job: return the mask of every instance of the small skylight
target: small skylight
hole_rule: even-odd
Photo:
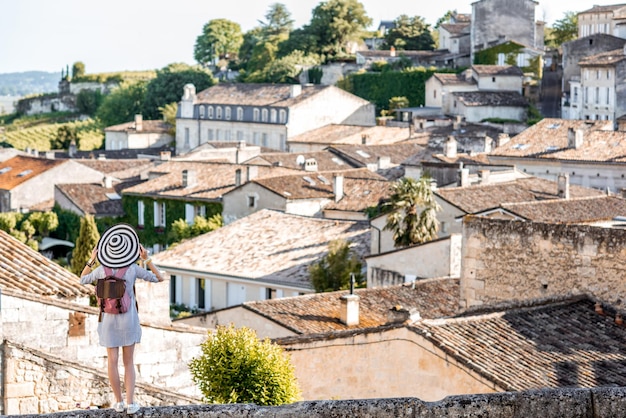
[[[28,170],[25,170],[21,172],[16,176],[21,177],[22,177],[27,175],[33,172],[32,171],[31,169],[26,169]]]
[[[307,176],[304,176],[303,179],[304,180],[310,184],[314,186],[316,184],[314,180]]]
[[[290,193],[286,191],[284,191],[283,194],[287,196],[291,196],[291,193]]]
[[[553,123],[548,126],[548,129],[556,129],[560,127],[560,124],[558,123]]]
[[[527,144],[516,144],[511,147],[514,149],[523,150],[529,147],[528,146]]]
[[[339,165],[343,165],[345,163],[342,160],[336,157],[332,157],[332,161],[337,164]]]
[[[0,174],[3,174],[11,170],[13,168],[9,167],[5,167],[1,169],[0,170]]]
[[[330,181],[327,178],[322,175],[317,175],[317,178],[323,183],[328,185],[329,183],[330,185]]]
[[[550,152],[558,150],[560,148],[557,146],[548,146],[547,148],[546,146],[546,151]]]
[[[366,158],[370,158],[370,155],[365,152],[361,150],[357,150],[356,153],[360,155],[361,157]]]
[[[121,196],[119,194],[115,193],[106,193],[106,195],[109,199],[110,200],[120,200],[121,198]]]

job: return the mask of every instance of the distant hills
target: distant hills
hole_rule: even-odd
[[[54,93],[58,92],[58,83],[61,78],[61,72],[27,71],[29,72],[7,73],[0,73],[0,96],[16,96],[20,97],[33,94],[50,93]]]

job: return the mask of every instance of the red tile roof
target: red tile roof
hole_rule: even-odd
[[[66,162],[62,160],[57,160],[24,156],[16,156],[0,163],[0,189],[10,190],[26,181],[31,179],[41,174]]]

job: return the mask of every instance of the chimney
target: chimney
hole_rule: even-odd
[[[244,140],[240,140],[239,142],[238,140],[237,147],[239,149],[244,149],[246,146],[246,142]]]
[[[392,166],[391,163],[391,158],[388,156],[379,156],[377,160],[377,169],[379,170],[389,168]]]
[[[252,180],[258,176],[258,167],[256,166],[247,166],[246,169],[246,181],[248,182]]]
[[[294,98],[299,96],[301,94],[302,90],[302,86],[299,84],[294,84],[290,86],[290,98]]]
[[[469,174],[469,169],[465,168],[461,168],[460,171],[460,186],[463,187],[467,187],[470,185]]]
[[[457,142],[454,136],[450,135],[444,144],[444,153],[445,157],[451,158],[455,158],[457,155]]]
[[[107,189],[111,189],[112,187],[112,177],[110,176],[104,176],[103,181],[103,187]]]
[[[490,170],[484,169],[482,170],[480,170],[481,182],[481,184],[489,184],[490,182]]]
[[[163,161],[170,161],[171,157],[171,151],[161,151],[160,154],[160,160]]]
[[[565,199],[569,199],[570,196],[569,191],[569,175],[566,173],[561,173],[558,175],[557,182],[557,197]]]
[[[567,136],[568,142],[568,148],[579,149],[583,144],[584,136],[584,132],[581,128],[576,129],[569,127]]]
[[[180,117],[185,118],[192,119],[194,116],[194,103],[196,99],[196,90],[194,84],[186,84],[183,89],[184,90],[181,102],[179,106]]]
[[[135,117],[135,130],[138,131],[142,131],[143,127],[142,123],[143,121],[142,115],[140,114],[136,114]]]
[[[484,152],[486,153],[490,153],[492,150],[493,140],[492,138],[487,136],[486,138],[485,136],[484,148]]]
[[[45,154],[45,158],[48,159],[54,160],[55,159],[55,155],[54,151],[46,151]]]
[[[196,174],[195,170],[187,169],[186,169],[182,171],[182,186],[185,187],[192,187],[196,185]]]
[[[310,172],[314,172],[318,171],[318,165],[316,159],[312,158],[310,158],[305,160],[304,167],[304,171]]]
[[[453,129],[455,130],[459,130],[461,126],[461,120],[462,120],[460,115],[456,115],[455,119],[453,122]]]
[[[503,146],[504,145],[510,141],[510,137],[508,133],[499,133],[497,141],[497,147]]]
[[[235,174],[235,186],[240,186],[241,184],[241,169],[236,169]]]
[[[340,298],[341,306],[340,319],[342,323],[348,326],[354,326],[359,324],[359,296],[351,293],[352,294],[342,295]]]
[[[362,134],[361,137],[361,143],[362,145],[366,145],[368,140],[368,135],[366,134]]]
[[[416,308],[412,308],[408,309],[400,305],[396,305],[389,310],[388,318],[388,322],[393,323],[413,323],[421,319],[421,316],[419,312]]]
[[[343,197],[344,195],[344,176],[341,174],[336,174],[334,175],[333,176],[333,191],[335,202],[339,202]]]

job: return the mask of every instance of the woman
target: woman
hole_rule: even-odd
[[[108,366],[108,376],[115,398],[114,408],[118,412],[122,412],[126,409],[127,414],[134,414],[140,409],[139,405],[134,402],[135,375],[134,356],[134,345],[140,342],[142,334],[135,301],[134,286],[136,278],[152,282],[160,282],[164,280],[158,270],[152,262],[147,251],[139,242],[138,236],[132,227],[126,224],[117,224],[104,232],[93,251],[90,259],[81,273],[81,284],[87,284],[92,283],[106,276],[104,267],[108,267],[115,274],[118,270],[127,268],[122,278],[126,281],[126,291],[131,299],[130,307],[127,312],[118,314],[104,313],[101,321],[98,325],[99,344],[107,348]],[[119,347],[122,347],[123,362],[125,370],[124,375],[124,383],[126,394],[126,406],[122,397],[118,367]],[[135,263],[139,257],[149,269],[148,271]],[[93,269],[97,257],[101,266]]]

